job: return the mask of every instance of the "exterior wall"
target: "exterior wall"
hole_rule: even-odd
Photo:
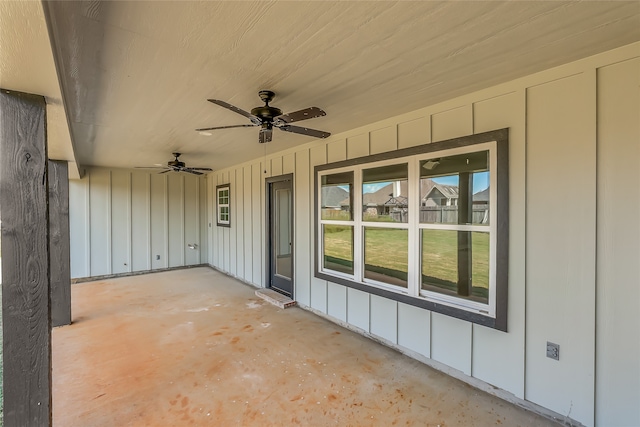
[[[627,425],[640,425],[640,331],[640,197],[640,168],[637,163],[640,158],[640,59],[636,58],[599,68],[597,76],[598,86],[597,174],[596,289],[596,419],[598,425],[622,426]]]
[[[256,286],[265,286],[265,227],[264,178],[293,172],[295,197],[295,298],[299,303],[395,345],[425,357],[587,425],[619,426],[640,424],[640,336],[639,211],[638,172],[640,43],[625,47],[354,130],[208,175],[209,221],[214,224],[209,233],[209,262],[215,267]],[[508,333],[501,332],[314,278],[313,167],[318,165],[506,127],[510,128],[510,228]],[[215,227],[215,201],[211,189],[220,184],[231,183],[232,215],[231,228]],[[546,341],[560,344],[560,361],[545,358]],[[548,205],[548,188],[561,189],[563,202]],[[108,203],[102,199],[94,201],[106,207]],[[92,193],[83,197],[94,202]],[[106,249],[94,248],[102,256]]]
[[[173,173],[160,175],[154,173],[116,169],[93,168],[88,170],[83,179],[69,181],[70,203],[71,277],[77,278],[126,273],[198,264],[207,262],[207,185],[206,178]],[[187,244],[198,244],[197,250],[189,249]]]

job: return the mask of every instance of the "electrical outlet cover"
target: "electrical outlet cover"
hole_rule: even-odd
[[[554,343],[548,342],[547,343],[547,348],[546,353],[547,357],[555,360],[559,360],[559,345]]]

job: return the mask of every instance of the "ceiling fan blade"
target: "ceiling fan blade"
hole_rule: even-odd
[[[278,128],[284,131],[300,134],[306,135],[318,138],[328,138],[331,134],[327,132],[317,130],[303,127],[285,125],[283,126],[279,126]]]
[[[198,171],[194,170],[196,168],[182,168],[181,171],[182,172],[190,173],[196,175],[203,175],[203,173]]]
[[[289,113],[278,116],[274,118],[274,122],[289,123],[325,116],[326,114],[324,111],[317,107],[310,107],[308,108]]]
[[[208,99],[208,101],[215,104],[228,109],[234,112],[246,117],[254,123],[258,125],[262,123],[261,119],[255,116],[250,113],[232,105],[224,101],[213,99]]]
[[[172,171],[174,169],[167,169],[161,172],[158,173],[160,174],[164,174]]]
[[[258,126],[255,124],[247,124],[243,125],[237,125],[221,126],[217,127],[205,128],[196,129],[196,131],[204,131],[221,129],[236,128],[247,127],[251,127]]]
[[[272,139],[272,129],[261,129],[259,135],[259,143],[266,143],[271,141]]]
[[[155,166],[151,167],[134,167],[137,169],[166,169],[166,167],[160,166]]]
[[[188,169],[200,171],[213,171],[213,169],[209,168],[200,168],[196,167],[192,168],[191,167],[189,168]]]

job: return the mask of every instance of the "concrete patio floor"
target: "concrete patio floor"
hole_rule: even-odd
[[[195,268],[72,285],[73,324],[53,330],[53,423],[60,427],[123,426],[431,426],[545,426],[558,424],[475,389],[395,351],[297,307],[282,310],[257,298],[253,288],[208,268]]]

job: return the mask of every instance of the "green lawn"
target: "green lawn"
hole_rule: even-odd
[[[458,278],[458,265],[457,232],[446,230],[425,230],[422,234],[422,280],[424,285],[455,291]],[[407,261],[408,255],[408,231],[400,229],[368,228],[365,231],[365,253],[367,268],[382,269],[388,275],[405,279],[408,269]],[[489,233],[472,232],[472,271],[473,295],[485,302],[488,294],[489,276]],[[352,240],[352,229],[348,226],[337,226],[325,225],[325,256],[335,260],[343,260],[351,266],[353,261]]]
[[[422,237],[423,252],[422,257],[422,276],[423,288],[433,290],[432,286],[453,292],[457,289],[458,274],[457,270],[458,252],[457,232],[448,230],[424,230]],[[472,294],[482,302],[487,303],[489,282],[489,233],[471,232],[472,274]]]

